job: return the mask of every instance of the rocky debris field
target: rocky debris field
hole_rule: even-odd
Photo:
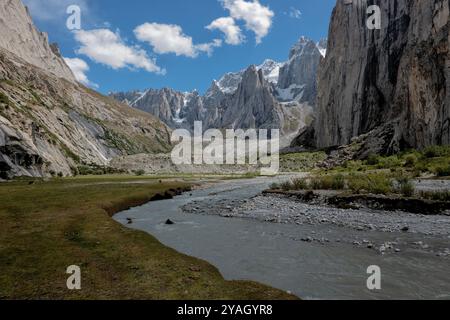
[[[320,224],[332,224],[338,226],[351,228],[359,231],[368,230],[373,230],[385,232],[407,232],[420,233],[428,235],[450,235],[450,216],[440,215],[433,216],[413,214],[402,212],[395,212],[366,209],[340,209],[326,206],[312,205],[290,200],[282,196],[274,195],[261,195],[248,200],[239,201],[235,200],[230,201],[225,199],[220,200],[216,203],[191,202],[182,209],[187,212],[201,214],[218,215],[226,217],[249,218],[268,222],[296,224],[300,225],[307,224],[313,225]]]
[[[267,195],[258,195],[247,200],[237,200],[219,199],[212,201],[196,201],[189,203],[182,208],[184,212],[196,214],[211,215],[233,218],[255,219],[259,221],[271,223],[292,224],[303,226],[317,226],[317,232],[313,231],[307,236],[302,236],[295,240],[326,245],[330,243],[347,243],[354,246],[375,250],[381,254],[394,253],[401,253],[406,246],[411,249],[429,252],[441,257],[450,257],[450,216],[444,215],[424,215],[408,213],[397,211],[390,211],[374,210],[366,208],[352,209],[342,209],[316,204],[309,204],[287,198],[281,195],[265,194]],[[440,238],[441,244],[437,247],[427,244],[427,238]],[[408,235],[415,235],[414,240],[423,239],[423,241],[407,242]],[[332,233],[322,231],[328,227],[340,231]],[[380,232],[385,234],[384,240],[379,237]]]

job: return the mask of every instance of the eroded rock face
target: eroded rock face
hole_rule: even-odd
[[[410,147],[419,148],[435,144],[450,144],[450,63],[449,40],[449,0],[427,0],[421,1],[399,0],[395,1],[385,0],[339,0],[334,10],[330,27],[327,55],[319,70],[318,85],[317,114],[315,128],[316,146],[321,147],[348,144],[352,138],[375,130],[380,131],[386,124],[389,130],[393,129],[387,142],[386,152],[395,152],[401,149]],[[369,30],[366,26],[366,8],[372,4],[378,4],[382,12],[382,23],[381,30]]]

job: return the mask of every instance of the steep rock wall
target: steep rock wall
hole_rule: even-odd
[[[318,78],[318,88],[317,111],[315,126],[315,138],[317,147],[325,147],[350,143],[352,138],[386,126],[393,128],[386,152],[395,152],[403,148],[413,147],[420,148],[435,144],[450,144],[450,101],[449,0],[338,0],[333,13],[329,33],[328,49],[326,57],[320,67]],[[379,5],[381,9],[381,30],[371,30],[366,26],[367,14],[367,7],[373,4]]]

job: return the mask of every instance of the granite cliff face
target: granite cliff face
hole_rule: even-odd
[[[136,99],[132,102],[131,106],[140,110],[153,114],[168,125],[173,126],[173,122],[178,118],[181,110],[185,104],[185,95],[172,89],[165,88],[160,90],[155,90],[151,89],[147,91],[141,96]]]
[[[25,8],[19,0],[1,1],[0,8],[0,24],[5,24],[7,28],[0,28],[0,179],[7,179],[18,176],[27,176],[40,177],[52,174],[71,175],[75,173],[80,165],[89,164],[108,166],[111,159],[117,156],[142,153],[163,152],[170,150],[170,129],[150,114],[137,110],[94,92],[75,81],[72,74],[61,57],[51,51],[45,37],[35,29]]]
[[[276,100],[273,95],[271,87],[265,78],[262,70],[257,70],[256,66],[252,66],[247,69],[243,75],[242,80],[234,94],[225,102],[226,108],[223,109],[223,115],[218,119],[217,126],[219,128],[245,129],[252,128],[278,129],[282,126],[283,118],[281,107]]]
[[[319,45],[304,37],[302,37],[296,45],[291,50],[289,56],[289,61],[283,65],[281,69],[278,84],[279,92],[286,91],[290,93],[289,97],[297,97],[298,102],[308,102],[311,106],[315,104],[317,93],[316,78],[320,61],[325,53],[322,40]],[[282,100],[286,98],[281,94],[278,95]]]
[[[436,144],[450,144],[450,87],[449,0],[427,0],[421,1],[399,0],[339,0],[334,10],[330,27],[327,55],[319,70],[318,83],[317,113],[315,127],[315,146],[320,147],[348,144],[352,138],[366,133],[377,137],[378,152],[394,152],[406,148],[420,148]],[[381,30],[371,30],[366,27],[367,7],[375,3],[381,7]],[[311,130],[303,132],[304,136],[311,136]]]
[[[61,57],[58,48],[56,44],[49,44],[47,34],[37,30],[34,25],[27,8],[22,4],[20,0],[1,0],[0,5],[0,47],[6,49],[30,64],[34,65],[72,82],[75,82],[75,78],[72,72]]]

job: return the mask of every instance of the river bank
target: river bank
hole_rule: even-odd
[[[403,215],[388,216],[381,212],[348,212],[296,203],[286,199],[261,196],[261,192],[269,187],[272,182],[290,177],[226,181],[206,186],[170,200],[155,202],[117,214],[114,219],[126,225],[128,217],[134,221],[129,227],[147,232],[155,236],[163,243],[183,253],[203,259],[215,265],[227,280],[254,280],[290,292],[307,299],[450,299],[450,284],[448,280],[448,249],[450,245],[448,217],[442,216],[443,221],[435,221],[430,217]],[[368,291],[365,285],[367,277],[366,268],[371,265],[379,265],[383,273],[383,291]],[[406,225],[410,226],[408,232],[400,231]],[[174,225],[165,225],[167,219],[173,221]],[[365,228],[371,224],[375,228]]]

